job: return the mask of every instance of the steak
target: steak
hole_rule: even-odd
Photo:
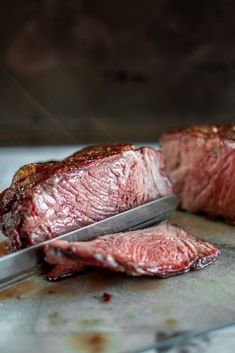
[[[138,149],[133,145],[121,144],[108,145],[88,147],[80,151],[60,162],[54,162],[31,164],[25,166],[18,170],[13,179],[11,186],[0,195],[0,220],[3,233],[11,239],[10,252],[18,249],[33,245],[106,218],[152,200],[165,196],[172,193],[172,187],[164,171],[164,164],[162,152],[145,146]]]
[[[166,171],[173,184],[174,192],[179,196],[181,208],[191,212],[205,212],[211,217],[222,217],[231,224],[235,224],[235,130],[235,126],[214,126],[201,126],[189,128],[182,131],[165,134],[160,139],[162,150],[164,154],[166,165]]]
[[[56,240],[46,246],[45,251],[45,260],[56,268],[61,270],[68,275],[73,263],[76,273],[80,267],[75,268],[76,265],[94,266],[104,268],[114,271],[126,273],[132,276],[148,275],[162,278],[186,272],[190,270],[198,270],[212,263],[219,254],[219,250],[213,245],[208,242],[198,239],[179,227],[169,223],[163,223],[153,227],[140,230],[101,236],[92,241],[82,242],[69,242],[61,240]],[[55,276],[49,274],[49,280],[60,278],[58,270]]]

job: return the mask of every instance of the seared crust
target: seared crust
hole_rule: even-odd
[[[135,145],[129,144],[106,144],[108,145],[104,145],[90,146],[81,150],[77,152],[71,156],[65,159],[66,163],[68,161],[78,161],[82,162],[89,161],[96,159],[104,158],[113,155],[121,153],[125,151],[134,150],[135,150]]]
[[[162,141],[172,140],[173,138],[177,138],[178,135],[182,136],[182,134],[187,135],[189,135],[195,137],[210,138],[214,138],[218,137],[225,140],[230,140],[235,141],[235,125],[198,125],[200,126],[196,126],[185,128],[187,129],[177,131],[173,133],[167,133],[162,135],[161,140]]]

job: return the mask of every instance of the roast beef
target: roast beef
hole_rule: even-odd
[[[214,126],[201,126],[189,128],[179,132],[164,134],[161,138],[161,146],[165,157],[166,165],[166,171],[173,184],[174,192],[179,196],[181,207],[187,211],[196,212],[205,212],[211,217],[222,217],[229,223],[235,224],[235,126]]]
[[[84,149],[67,158],[61,162],[54,162],[31,164],[24,166],[15,174],[11,186],[0,195],[0,219],[3,233],[11,239],[11,251],[32,245],[103,219],[144,203],[172,193],[171,184],[165,174],[163,157],[160,151],[147,147],[136,149],[134,145],[114,144],[115,145],[95,146]]]
[[[45,260],[50,264],[56,266],[58,272],[49,274],[49,279],[56,279],[60,277],[59,269],[68,275],[71,270],[73,264],[75,271],[79,271],[79,267],[75,268],[76,265],[95,266],[108,269],[119,272],[123,272],[133,276],[148,275],[162,278],[186,272],[190,270],[198,270],[210,264],[215,260],[219,253],[219,249],[208,242],[198,239],[179,227],[168,223],[164,223],[153,227],[140,230],[103,236],[98,237],[94,240],[86,242],[68,242],[61,240],[55,240],[45,248],[46,255]]]

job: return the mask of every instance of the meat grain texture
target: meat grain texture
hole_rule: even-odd
[[[191,212],[204,212],[213,217],[222,217],[231,224],[235,224],[235,126],[220,126],[214,125],[212,126],[201,126],[189,128],[178,132],[165,134],[160,139],[162,150],[164,154],[167,174],[172,182],[174,191],[180,197],[181,208]]]
[[[121,144],[110,145],[89,147],[80,151],[60,162],[37,163],[24,166],[15,174],[11,186],[0,194],[0,217],[2,232],[11,239],[10,250],[12,251],[33,245],[106,218],[152,200],[171,194],[172,190],[171,184],[165,173],[162,152],[145,146],[138,149],[133,145]]]
[[[163,278],[193,270],[198,270],[212,263],[219,254],[219,249],[210,243],[197,238],[175,225],[168,223],[164,223],[147,229],[109,235],[101,236],[94,240],[86,242],[69,242],[61,240],[56,240],[46,246],[45,253],[45,260],[54,267],[58,271],[49,272],[48,279],[53,280],[79,271],[87,266],[94,266],[108,269],[113,271],[126,273],[132,276],[148,275]],[[75,271],[70,271],[73,265]],[[60,269],[64,269],[60,276]]]

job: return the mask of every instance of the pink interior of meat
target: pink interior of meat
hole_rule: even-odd
[[[69,243],[65,241],[56,240],[46,248],[46,259],[50,264],[59,265],[65,268],[71,264],[71,262],[91,266],[105,267],[115,271],[125,272],[132,275],[140,275],[144,274],[151,275],[155,275],[159,277],[165,277],[172,274],[186,272],[190,269],[197,269],[202,268],[212,262],[219,254],[219,250],[211,244],[196,238],[177,226],[168,223],[155,226],[147,229],[99,237],[95,240],[87,242],[77,242]]]

